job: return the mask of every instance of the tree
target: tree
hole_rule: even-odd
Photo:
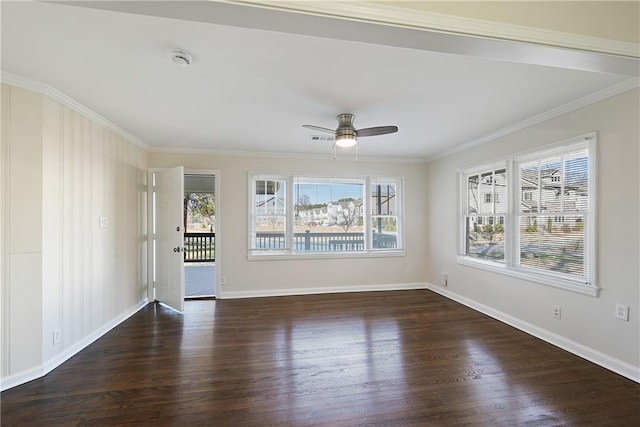
[[[185,192],[184,198],[183,219],[185,232],[187,228],[187,217],[189,213],[194,217],[202,221],[203,220],[210,223],[215,214],[215,201],[214,194],[210,193],[193,192]]]
[[[346,233],[350,227],[358,225],[359,221],[358,209],[353,202],[349,202],[346,206],[342,206],[342,209],[337,210],[336,221],[337,225],[342,227]]]
[[[295,210],[295,215],[297,219],[299,217],[301,212],[304,211],[311,209],[311,200],[309,196],[305,194],[300,196],[299,195],[297,202],[294,206]]]

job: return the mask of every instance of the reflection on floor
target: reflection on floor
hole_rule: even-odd
[[[184,263],[185,287],[185,297],[212,296],[215,294],[214,286],[215,280],[215,263]]]

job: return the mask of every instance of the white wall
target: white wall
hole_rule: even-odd
[[[438,291],[481,308],[546,338],[611,367],[640,381],[640,279],[639,148],[640,144],[639,117],[640,94],[635,89],[459,153],[432,162],[427,165],[426,191],[428,202],[426,249],[428,262],[427,279]],[[456,169],[480,164],[585,133],[598,130],[597,258],[598,284],[602,289],[600,296],[596,298],[456,264],[458,190],[456,182]],[[615,303],[629,304],[629,323],[614,318]],[[562,320],[552,318],[552,306],[562,306]],[[440,286],[440,274],[444,271],[449,273],[448,288]]]
[[[147,295],[145,237],[140,230],[146,230],[146,152],[87,117],[44,95],[4,84],[2,88],[3,205],[10,208],[3,212],[2,360],[2,389],[7,388],[44,374],[142,306]],[[108,228],[98,228],[98,216],[108,217]],[[61,330],[61,342],[53,344],[54,329]]]
[[[154,167],[168,167],[182,165],[187,169],[214,169],[219,171],[220,192],[216,198],[216,211],[220,222],[217,231],[217,246],[218,274],[226,278],[226,283],[221,291],[221,297],[251,296],[316,292],[391,288],[423,287],[425,275],[424,262],[425,257],[423,238],[426,232],[425,218],[424,189],[426,178],[424,165],[408,163],[381,163],[358,161],[335,161],[331,159],[330,146],[328,146],[326,159],[312,159],[237,157],[194,154],[150,153],[150,165]],[[405,238],[406,256],[378,258],[314,259],[248,261],[248,171],[264,172],[322,174],[331,176],[378,175],[405,176]]]

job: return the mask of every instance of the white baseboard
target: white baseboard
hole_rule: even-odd
[[[634,381],[640,383],[640,367],[635,366],[630,364],[559,335],[487,306],[457,294],[437,285],[427,283],[428,289],[489,316],[569,352]]]
[[[4,391],[14,387],[47,375],[51,371],[65,362],[98,339],[140,310],[148,304],[148,300],[146,298],[136,305],[113,319],[102,327],[66,349],[52,358],[46,361],[41,365],[3,378],[0,382],[0,390]]]
[[[343,287],[329,286],[324,287],[308,288],[279,289],[263,290],[237,291],[224,291],[216,298],[223,299],[252,298],[259,297],[287,296],[317,294],[336,293],[359,292],[382,291],[400,290],[423,289],[427,289],[427,283],[421,282],[413,283],[388,284],[372,285],[347,286]]]

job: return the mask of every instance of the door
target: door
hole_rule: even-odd
[[[155,172],[154,187],[155,201],[154,206],[155,232],[155,300],[179,311],[184,311],[184,276],[183,253],[183,195],[184,191],[183,172],[183,166],[169,169],[162,169]]]

